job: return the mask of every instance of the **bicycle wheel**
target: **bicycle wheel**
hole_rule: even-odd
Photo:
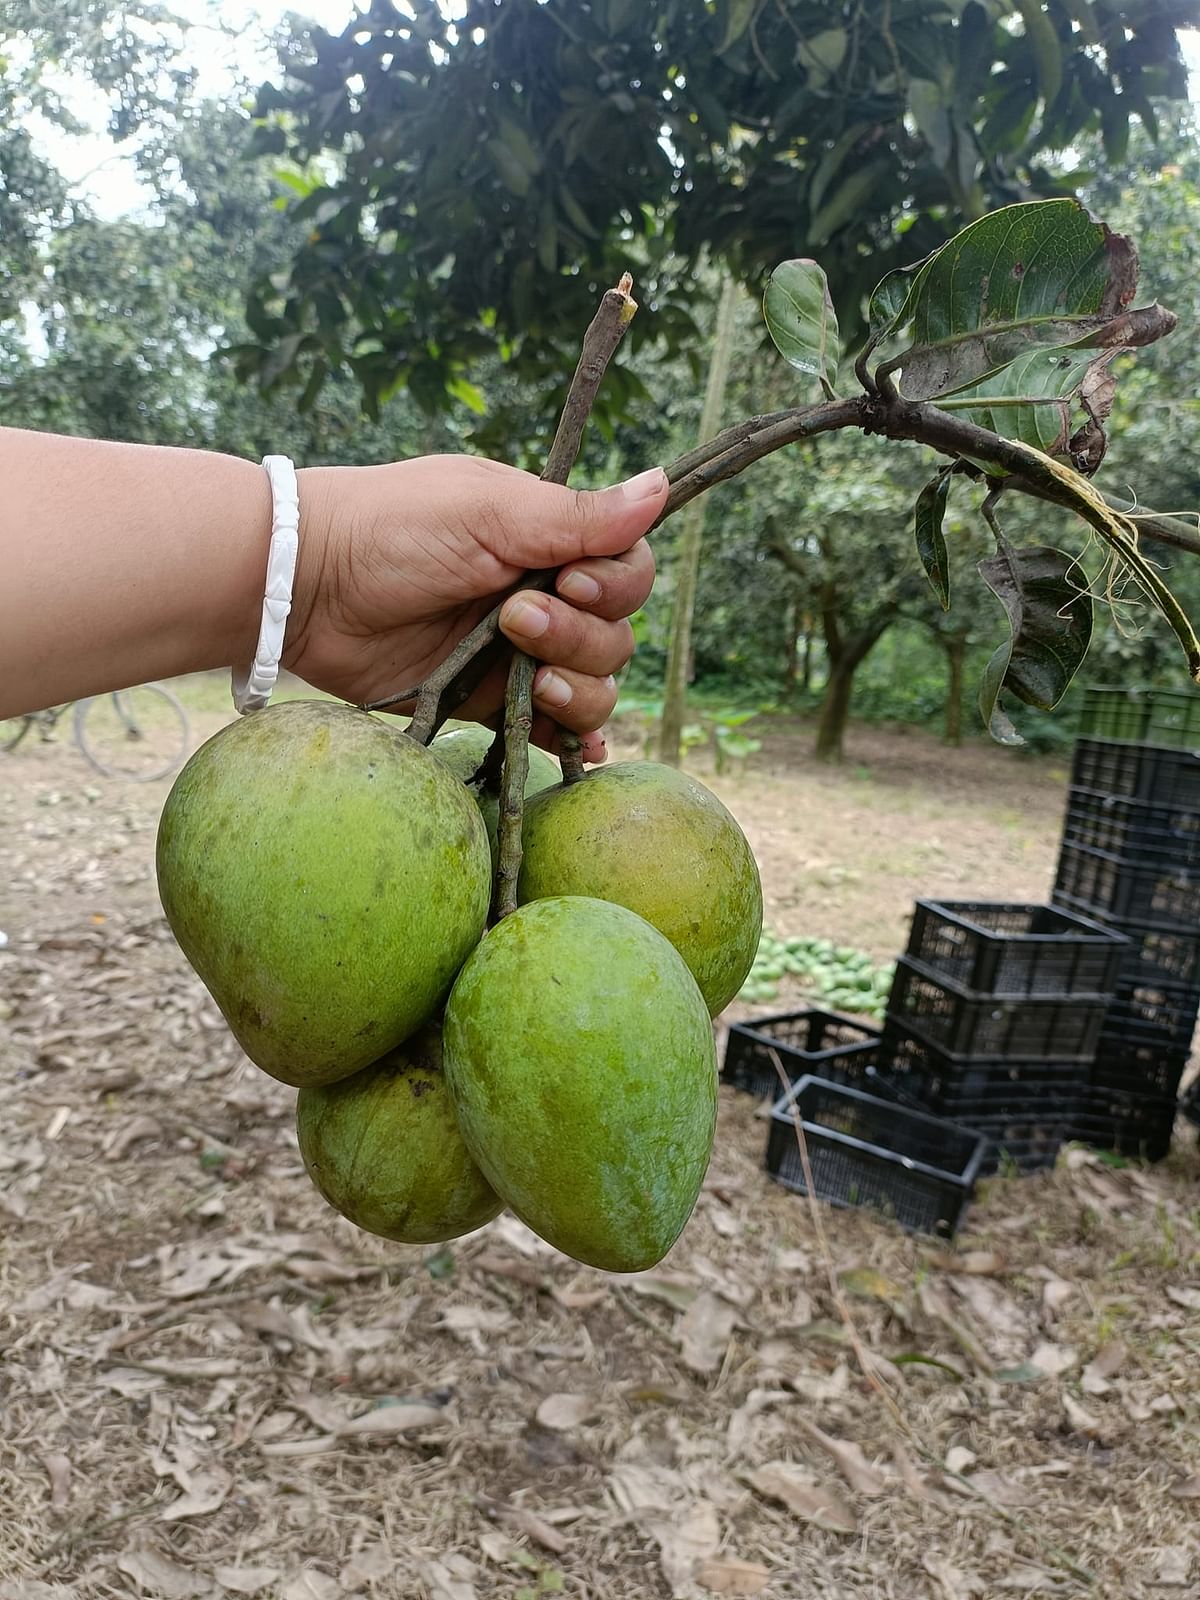
[[[145,782],[168,775],[179,767],[187,754],[190,730],[185,710],[173,694],[161,685],[149,684],[78,702],[75,711],[75,739],[84,755],[102,774]]]
[[[33,717],[26,715],[0,720],[0,753],[6,753],[15,749],[33,725]]]

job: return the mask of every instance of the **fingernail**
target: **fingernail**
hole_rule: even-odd
[[[547,630],[550,620],[547,610],[535,601],[523,595],[519,595],[506,602],[502,612],[501,620],[506,629],[511,629],[530,639],[539,637]]]
[[[557,708],[565,707],[571,701],[573,694],[570,684],[555,672],[548,669],[539,675],[534,684],[534,691],[537,698],[541,703]]]
[[[635,476],[618,486],[625,501],[639,502],[659,495],[666,484],[666,475],[662,467],[655,467]]]
[[[577,570],[569,573],[558,582],[558,592],[570,600],[583,604],[595,601],[601,593],[600,585],[595,579],[583,572]]]

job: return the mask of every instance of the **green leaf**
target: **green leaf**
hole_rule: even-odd
[[[930,583],[944,611],[950,608],[948,557],[942,526],[946,509],[951,469],[944,469],[922,488],[915,503],[914,512],[915,534],[918,553]]]
[[[485,415],[487,408],[484,397],[478,387],[463,377],[457,377],[446,384],[446,391],[467,406],[476,415]]]
[[[907,398],[923,400],[954,393],[978,384],[1031,350],[1101,341],[1132,299],[1137,285],[1137,256],[1130,240],[1092,218],[1075,200],[1053,200],[1008,206],[968,226],[923,263],[912,279],[906,301],[890,322],[889,335],[909,326],[909,347],[886,364],[889,371],[900,368],[902,390]],[[872,324],[894,305],[898,289],[893,272],[872,295]]]
[[[1062,57],[1057,33],[1040,0],[1017,0],[1017,7],[1023,20],[1025,32],[1034,54],[1040,91],[1047,109],[1057,97],[1062,85]]]
[[[764,295],[763,316],[770,336],[784,358],[795,368],[818,378],[825,393],[830,396],[840,354],[837,320],[824,271],[812,260],[796,259],[780,264],[771,275]]]
[[[935,1357],[917,1352],[907,1352],[890,1358],[893,1364],[900,1367],[912,1365],[928,1366],[944,1373],[960,1384],[964,1379],[964,1374],[952,1365]]]
[[[810,82],[814,87],[822,87],[831,75],[837,71],[845,57],[848,41],[845,29],[836,26],[796,42],[796,57],[807,69]]]
[[[1070,348],[1032,350],[981,383],[939,402],[944,409],[964,413],[972,423],[1006,437],[1017,439],[1052,456],[1064,453],[1069,442],[1074,402],[1090,378],[1099,377],[1118,352]]]
[[[715,53],[719,56],[725,54],[749,28],[754,18],[760,0],[727,0],[725,34]]]
[[[853,172],[811,218],[806,229],[806,240],[810,247],[817,247],[825,244],[833,234],[857,216],[861,207],[875,191],[881,177],[892,168],[892,157],[882,157]]]
[[[985,670],[979,692],[980,713],[992,737],[1002,744],[1019,745],[1025,742],[998,703],[1003,688],[1025,703],[1043,710],[1051,710],[1062,697],[1086,655],[1092,631],[1093,612],[1091,596],[1072,576],[1078,569],[1077,558],[1048,546],[1017,548],[1005,545],[997,554],[978,563],[979,572],[1006,610],[1012,637],[995,651]]]

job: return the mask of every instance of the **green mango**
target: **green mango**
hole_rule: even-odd
[[[297,1087],[334,1082],[378,1060],[437,1014],[462,963],[484,932],[492,879],[486,832],[477,807],[448,769],[393,724],[331,702],[290,702],[254,713],[227,725],[193,755],[173,784],[160,819],[157,846],[158,886],[166,917],[184,953],[211,993],[246,1054],[270,1075]]]
[[[517,892],[522,903],[561,895],[592,897],[624,905],[653,925],[676,947],[698,982],[711,1015],[717,1015],[739,991],[759,951],[763,910],[761,883],[752,851],[738,824],[714,794],[692,778],[665,764],[629,761],[595,769],[579,781],[534,795],[527,805],[523,836],[524,856]]]
[[[479,807],[487,832],[494,859],[496,854],[499,810],[499,796],[470,781],[485,759],[494,737],[493,733],[481,726],[454,730],[440,735],[429,745],[430,752],[449,767],[468,788]],[[561,771],[553,758],[540,748],[530,744],[528,748],[528,773],[523,794],[528,797],[561,782]]]
[[[709,1161],[715,1126],[718,1078],[712,1027],[701,993],[682,959],[666,939],[631,910],[592,898],[554,897],[526,904],[497,924],[469,957],[452,990],[444,1021],[444,1066],[465,1143],[492,1187],[522,1220],[558,1250],[584,1263],[614,1272],[640,1271],[657,1263],[677,1240],[694,1206]]]
[[[403,1244],[446,1241],[485,1225],[504,1207],[470,1156],[459,1131],[453,1102],[443,1073],[441,1029],[433,1023],[373,1065],[331,1085],[302,1088],[297,1096],[296,1129],[301,1154],[312,1182],[332,1207],[362,1230]]]

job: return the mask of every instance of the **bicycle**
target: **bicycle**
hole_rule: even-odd
[[[166,776],[180,767],[189,750],[190,730],[187,714],[176,696],[162,685],[152,683],[39,711],[0,721],[0,755],[15,750],[34,728],[43,742],[53,741],[60,720],[72,709],[73,741],[90,764],[103,775],[145,782]]]

